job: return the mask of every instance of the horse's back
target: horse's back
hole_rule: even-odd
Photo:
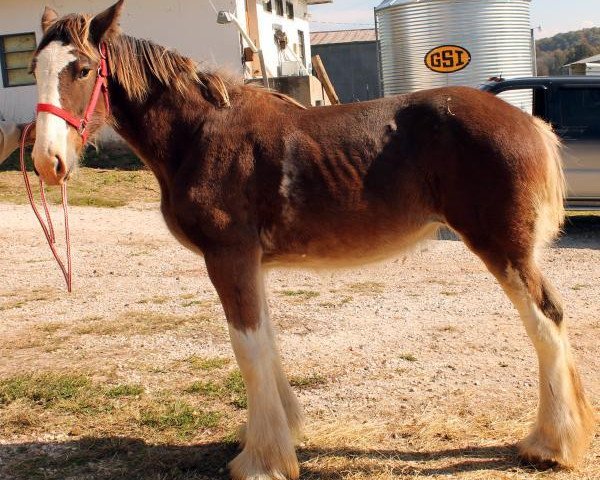
[[[287,136],[280,189],[282,214],[279,222],[266,230],[264,237],[273,254],[289,252],[310,257],[362,257],[387,255],[420,238],[430,225],[445,223],[469,230],[488,228],[518,228],[507,224],[508,213],[518,207],[520,214],[534,218],[536,184],[545,183],[548,168],[544,141],[533,117],[489,94],[471,88],[457,87],[430,90],[363,103],[298,112],[297,130]]]

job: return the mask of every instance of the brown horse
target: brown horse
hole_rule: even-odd
[[[248,421],[242,453],[230,464],[234,479],[296,479],[300,473],[293,445],[303,426],[300,409],[282,369],[267,309],[263,272],[268,265],[334,265],[379,260],[414,244],[444,224],[455,231],[492,272],[518,310],[538,354],[540,402],[537,420],[530,435],[519,446],[524,458],[573,466],[580,460],[592,437],[593,412],[585,396],[572,358],[559,298],[537,266],[536,252],[558,233],[563,217],[563,180],[556,138],[548,126],[491,95],[468,88],[444,88],[352,105],[305,109],[280,95],[230,82],[213,73],[198,71],[190,60],[154,44],[120,34],[117,22],[123,6],[123,0],[93,18],[75,14],[60,18],[48,8],[41,19],[45,34],[33,61],[41,103],[53,105],[76,116],[83,116],[97,79],[100,62],[99,45],[106,45],[110,72],[107,82],[111,110],[100,100],[87,130],[92,133],[107,121],[131,145],[157,177],[163,194],[161,208],[171,232],[186,246],[204,255],[209,274],[222,302],[235,352],[248,392]],[[47,183],[58,184],[68,179],[84,144],[80,133],[58,115],[42,110],[38,115],[34,156],[36,169]]]

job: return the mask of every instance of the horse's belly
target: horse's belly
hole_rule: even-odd
[[[302,266],[313,268],[341,267],[364,264],[383,260],[410,248],[423,239],[433,236],[441,224],[435,222],[431,222],[417,226],[411,226],[407,225],[400,229],[391,225],[386,231],[358,228],[351,232],[341,231],[324,226],[318,231],[313,231],[311,235],[306,232],[289,232],[284,235],[278,235],[273,232],[261,232],[261,242],[263,246],[265,264],[272,265]]]

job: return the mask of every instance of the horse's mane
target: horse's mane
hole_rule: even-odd
[[[198,65],[191,59],[148,40],[135,38],[116,31],[107,43],[110,70],[132,100],[143,101],[147,95],[153,81],[184,94],[191,86],[200,86],[206,98],[219,107],[230,107],[230,91],[236,83],[219,74],[198,69]],[[72,14],[62,18],[53,25],[45,38],[57,38],[72,44],[83,54],[95,60],[99,59],[98,46],[89,43],[91,17],[86,15]],[[304,108],[300,103],[278,92],[266,92],[291,104]],[[43,41],[37,49],[41,50],[48,42]]]

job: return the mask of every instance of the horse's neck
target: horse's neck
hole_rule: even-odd
[[[186,140],[192,138],[202,124],[206,108],[201,104],[196,105],[192,102],[183,102],[175,96],[178,94],[161,91],[150,92],[146,100],[141,102],[129,99],[122,87],[115,83],[111,88],[111,107],[115,122],[115,129],[142,159],[155,174],[162,186],[169,182],[181,159],[178,154]]]

